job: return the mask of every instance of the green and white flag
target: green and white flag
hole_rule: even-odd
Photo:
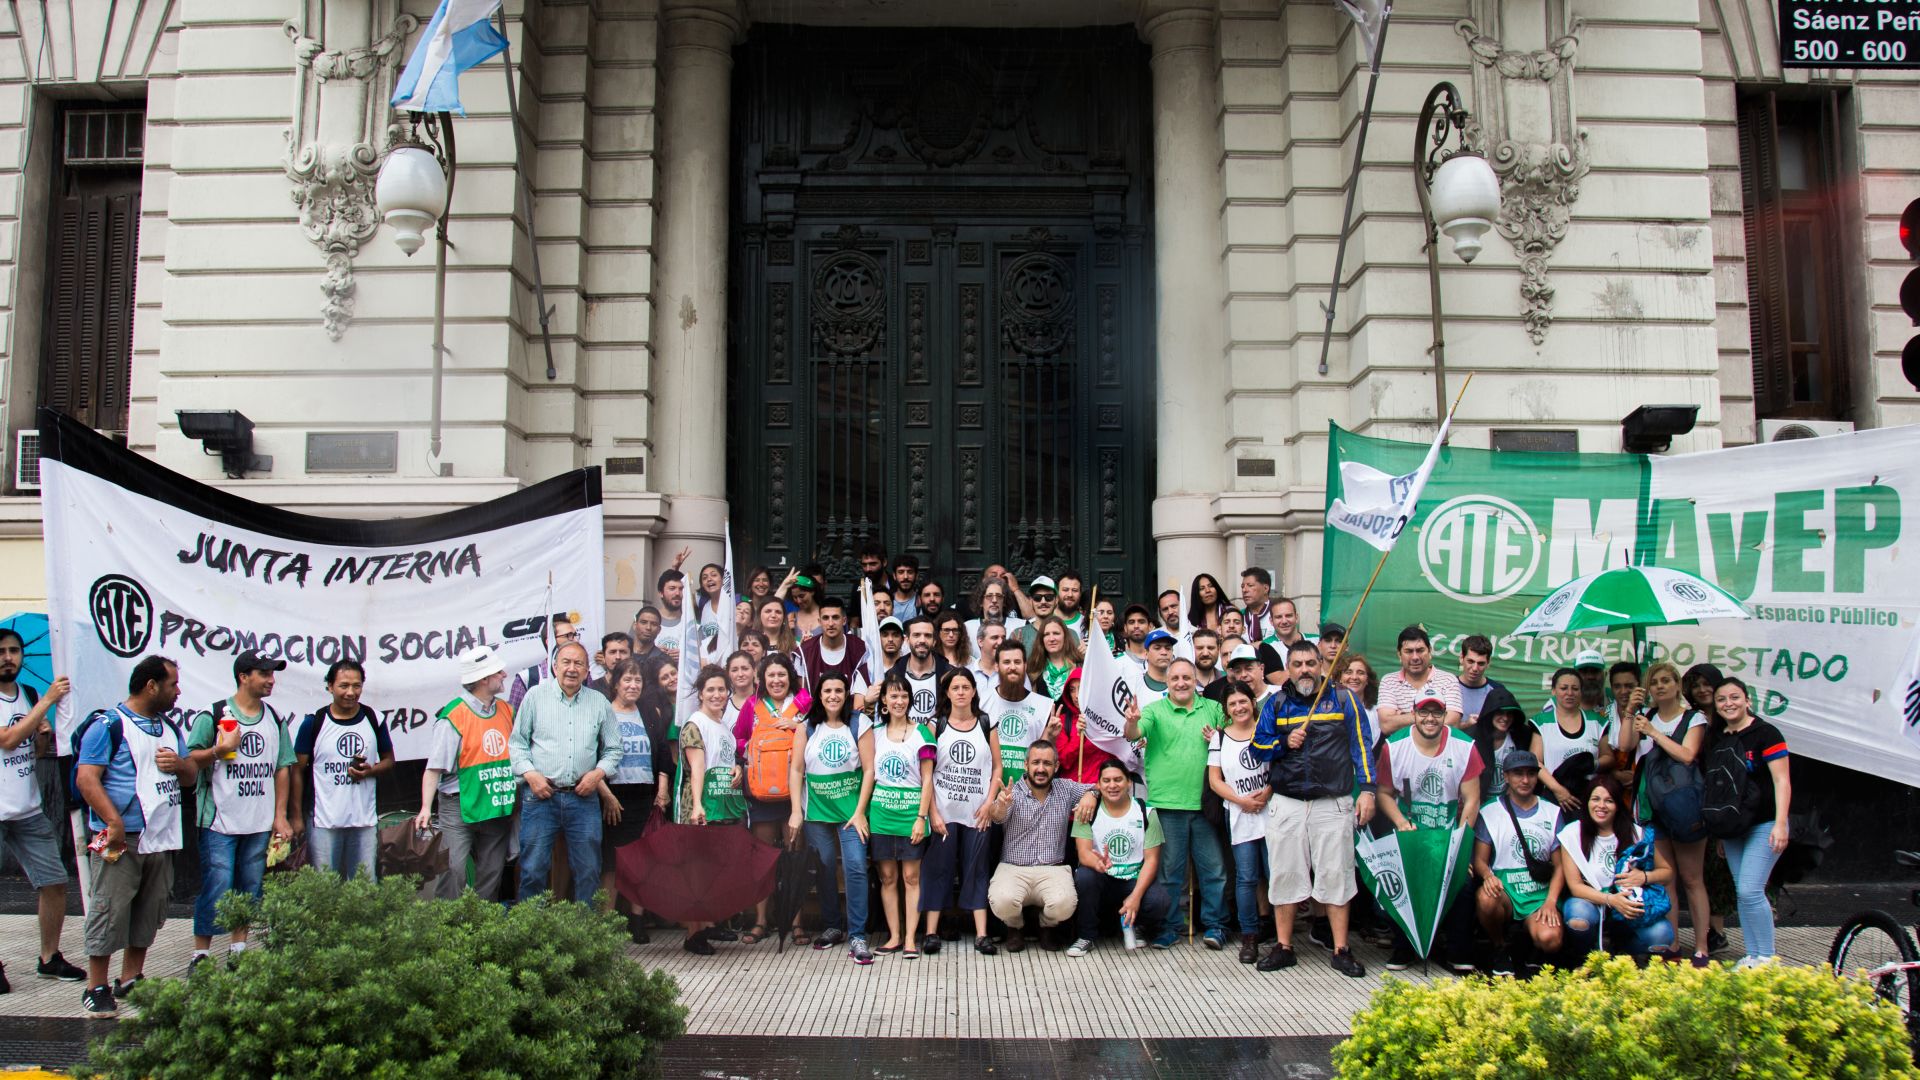
[[[1735,599],[1752,617],[1648,628],[1643,662],[1711,663],[1752,686],[1756,712],[1780,728],[1794,753],[1920,787],[1920,739],[1908,739],[1905,703],[1920,671],[1905,664],[1920,624],[1920,575],[1912,571],[1920,529],[1920,424],[1812,439],[1675,455],[1493,451],[1464,446],[1464,436],[1443,451],[1346,644],[1366,656],[1393,656],[1400,628],[1417,623],[1429,633],[1437,663],[1452,670],[1462,636],[1485,633],[1495,645],[1491,671],[1530,712],[1546,701],[1546,677],[1590,648],[1610,663],[1633,655],[1632,633],[1571,626],[1536,635],[1514,632],[1531,613],[1551,618],[1550,596],[1575,579],[1635,566],[1675,613],[1713,599],[1702,583]],[[1335,428],[1330,432],[1328,498],[1354,501],[1343,482],[1354,462],[1393,477],[1416,473],[1431,446],[1362,436]],[[1331,527],[1324,532],[1322,611],[1351,612],[1381,555],[1372,539]]]
[[[1450,828],[1420,828],[1405,832],[1394,831],[1376,839],[1364,830],[1356,834],[1355,844],[1361,878],[1382,907],[1410,940],[1416,953],[1424,959],[1430,954],[1437,928],[1448,909],[1469,881],[1473,845],[1469,830],[1463,827]]]

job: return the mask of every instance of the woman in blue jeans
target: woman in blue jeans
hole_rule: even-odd
[[[813,940],[813,949],[824,950],[846,942],[850,958],[858,965],[872,964],[873,954],[867,940],[868,903],[866,825],[858,810],[863,776],[871,770],[870,747],[866,756],[850,722],[848,681],[840,673],[823,676],[804,725],[796,734],[792,754],[790,790],[798,792],[787,825],[787,843],[794,848],[803,839],[822,860],[818,885],[825,930]],[[846,881],[846,929],[840,929],[841,903],[835,869],[843,869]]]
[[[1714,689],[1715,724],[1706,759],[1709,769],[1731,749],[1747,770],[1749,794],[1745,828],[1739,835],[1722,838],[1722,846],[1734,878],[1745,955],[1739,966],[1752,967],[1776,956],[1774,916],[1765,890],[1774,866],[1789,842],[1788,815],[1792,796],[1787,743],[1777,727],[1752,713],[1748,687],[1738,678],[1725,678]]]
[[[1266,763],[1254,761],[1250,747],[1257,721],[1257,704],[1246,686],[1236,683],[1227,688],[1223,704],[1229,726],[1212,732],[1208,761],[1208,784],[1225,803],[1229,837],[1235,866],[1235,900],[1241,934],[1240,963],[1256,963],[1262,924],[1261,902],[1265,899],[1268,879],[1266,856],[1264,813],[1271,791]]]
[[[1619,853],[1640,841],[1646,833],[1635,823],[1623,788],[1613,776],[1604,773],[1591,782],[1579,820],[1561,827],[1556,851],[1569,892],[1561,907],[1566,943],[1576,954],[1599,946],[1640,957],[1672,945],[1673,927],[1664,917],[1638,927],[1628,921],[1640,917],[1645,909],[1641,891],[1652,884],[1672,888],[1675,877],[1671,848],[1665,839],[1656,838],[1652,869],[1634,869],[1616,873]]]

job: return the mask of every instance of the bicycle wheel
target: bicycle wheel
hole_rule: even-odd
[[[1912,939],[1895,917],[1883,911],[1867,910],[1852,916],[1837,933],[1830,951],[1830,961],[1836,973],[1858,975],[1893,964],[1912,963],[1920,958]],[[1910,969],[1879,975],[1873,980],[1876,993],[1900,1009],[1910,1031],[1917,1030],[1913,1006],[1920,987],[1920,973]]]

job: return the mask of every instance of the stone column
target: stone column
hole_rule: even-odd
[[[1154,137],[1158,396],[1155,437],[1158,461],[1152,521],[1162,580],[1183,587],[1192,573],[1208,569],[1230,582],[1239,568],[1225,566],[1227,547],[1214,518],[1213,501],[1225,485],[1226,429],[1225,282],[1220,214],[1223,203],[1214,0],[1148,0],[1139,29],[1150,48]]]
[[[652,488],[670,497],[666,524],[657,552],[694,544],[690,569],[717,555],[727,513],[725,399],[728,321],[729,137],[732,48],[745,27],[738,0],[664,0],[659,55],[657,260],[652,321],[653,378],[650,423]],[[644,583],[650,596],[652,573]]]

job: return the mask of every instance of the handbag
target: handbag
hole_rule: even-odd
[[[425,878],[435,878],[447,871],[450,858],[439,829],[416,829],[411,816],[404,820],[378,830],[377,860],[380,876],[415,875]]]
[[[1499,800],[1511,820],[1522,849],[1523,858],[1529,875],[1537,884],[1550,884],[1555,874],[1555,867],[1552,861],[1535,858],[1526,834],[1520,826],[1508,796],[1503,793]]]
[[[1638,928],[1664,920],[1671,906],[1671,898],[1665,885],[1651,883],[1641,887],[1640,897],[1643,909],[1638,917],[1628,917],[1610,909],[1607,916],[1610,920]],[[1649,871],[1654,867],[1654,831],[1651,827],[1644,829],[1642,838],[1619,853],[1616,859],[1615,875],[1634,869]]]

